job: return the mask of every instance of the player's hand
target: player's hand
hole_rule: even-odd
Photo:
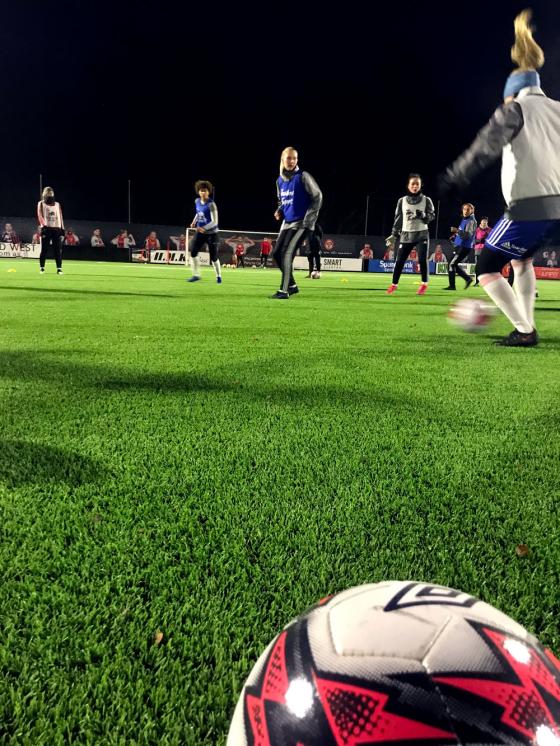
[[[451,234],[453,235],[457,233],[458,232],[458,228],[456,227],[451,227],[450,230]]]
[[[274,214],[275,219],[278,221],[282,219],[282,215],[280,211],[278,209]]]
[[[198,233],[202,233],[204,234],[206,232],[204,228],[200,227],[199,227],[196,229]]]
[[[385,239],[385,243],[386,247],[391,248],[393,249],[395,245],[395,237],[392,235]]]

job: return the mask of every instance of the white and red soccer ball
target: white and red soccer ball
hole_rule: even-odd
[[[404,745],[496,744],[556,746],[560,743],[560,662],[518,623],[491,606],[467,594],[449,588],[422,583],[401,581],[358,586],[333,596],[291,622],[268,646],[248,677],[235,710],[227,742],[228,746],[367,746],[374,744]]]
[[[477,332],[483,330],[489,323],[495,314],[495,310],[494,306],[478,299],[462,298],[450,306],[448,313],[448,320],[452,324],[467,332]]]

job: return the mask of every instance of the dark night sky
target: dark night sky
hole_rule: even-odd
[[[431,3],[422,1],[393,3],[283,4],[181,4],[180,10],[165,1],[150,4],[17,0],[3,15],[0,37],[2,54],[3,176],[0,188],[0,214],[31,214],[37,198],[40,172],[55,189],[68,218],[127,219],[127,179],[133,179],[133,220],[157,223],[178,223],[192,219],[193,181],[209,177],[216,185],[221,227],[268,230],[274,229],[275,187],[280,150],[289,143],[299,150],[301,166],[313,173],[325,195],[322,223],[329,232],[363,232],[366,195],[371,195],[369,233],[388,232],[394,205],[411,169],[425,174],[426,194],[434,194],[435,175],[469,143],[499,102],[510,62],[514,15],[526,5],[520,2]],[[560,99],[560,25],[557,2],[533,2],[538,40],[548,56],[541,78],[547,94]],[[463,195],[494,220],[502,207],[497,166]],[[453,215],[458,203],[442,206]]]

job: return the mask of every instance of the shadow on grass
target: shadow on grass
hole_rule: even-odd
[[[176,295],[164,294],[156,294],[144,292],[116,292],[96,290],[79,289],[60,287],[61,288],[28,287],[0,286],[0,290],[4,290],[43,293],[53,293],[83,295],[110,296],[139,297],[170,298],[176,298]]]
[[[184,394],[201,393],[234,394],[253,403],[258,400],[298,407],[309,407],[310,403],[341,408],[348,406],[370,407],[377,402],[390,407],[403,405],[401,397],[386,390],[372,388],[367,381],[352,378],[349,368],[348,353],[341,354],[338,362],[331,354],[311,357],[301,356],[269,359],[258,363],[238,363],[233,371],[229,366],[217,367],[213,370],[176,372],[127,371],[115,367],[64,360],[59,351],[42,350],[37,352],[0,352],[0,378],[17,382],[16,391],[26,382],[57,383],[58,388],[64,386],[70,389],[93,390],[99,394],[116,391],[136,393],[149,391],[160,394]],[[338,380],[331,380],[332,373],[341,370],[346,376],[343,386]],[[270,378],[271,370],[275,371],[276,381]]]
[[[182,395],[187,399],[196,394],[232,395],[249,403],[260,401],[295,408],[314,406],[332,407],[343,410],[347,407],[401,409],[411,405],[411,401],[404,401],[399,393],[388,388],[372,386],[359,372],[364,364],[376,360],[381,352],[364,348],[334,352],[288,355],[256,361],[238,361],[233,366],[225,364],[207,367],[203,370],[193,369],[185,350],[177,350],[177,359],[184,361],[186,369],[177,371],[138,370],[96,363],[89,357],[84,360],[67,359],[59,349],[5,351],[0,353],[0,378],[12,382],[15,392],[26,382],[51,385],[54,380],[58,386],[72,390],[93,391],[100,396],[105,392],[125,392],[132,395],[148,392],[166,395]],[[454,359],[472,357],[472,349],[465,349],[460,337],[450,333],[440,335],[433,343],[431,354],[453,355]],[[399,338],[398,355],[400,360],[418,354],[414,344],[417,335],[410,331],[410,337]],[[546,337],[540,346],[529,352],[533,355],[558,347],[558,337]],[[481,348],[493,345],[491,336],[479,340]],[[395,341],[388,348],[395,354]],[[504,348],[496,347],[496,353],[501,354]],[[417,397],[415,406],[423,404]],[[10,390],[11,384],[7,383],[5,389]]]
[[[145,280],[149,278],[149,281],[156,280],[163,280],[168,281],[175,279],[183,279],[174,275],[163,276],[159,277],[155,274],[145,275],[113,273],[100,274],[98,273],[76,272],[73,270],[67,274],[72,278],[76,277],[87,278],[101,278],[106,280],[114,278],[123,279],[125,276],[127,280],[132,279],[136,279]],[[180,270],[189,271],[182,267],[174,265],[173,269],[177,268]],[[120,266],[126,267],[126,264]]]
[[[57,484],[62,483],[76,487],[84,483],[91,483],[104,480],[107,476],[105,467],[98,462],[75,453],[51,446],[12,440],[0,441],[2,456],[0,463],[0,481],[10,488],[16,488],[23,485],[52,483]]]

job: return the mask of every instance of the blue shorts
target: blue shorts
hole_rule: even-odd
[[[498,222],[486,239],[485,248],[495,251],[512,259],[522,259],[531,257],[537,250],[560,240],[560,220],[526,221],[513,221],[502,217]]]

